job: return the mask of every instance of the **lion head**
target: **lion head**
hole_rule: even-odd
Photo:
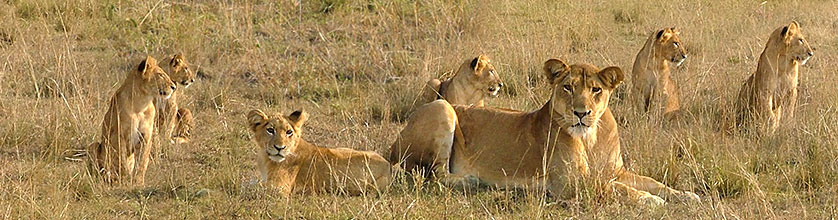
[[[266,154],[270,160],[277,162],[282,162],[289,156],[293,155],[299,143],[301,142],[302,126],[308,118],[308,114],[302,110],[295,111],[287,116],[276,115],[269,117],[260,110],[251,110],[247,115],[247,121],[257,143],[264,151],[259,152]]]
[[[147,56],[145,60],[141,61],[137,68],[137,72],[135,74],[141,78],[144,83],[146,91],[155,92],[161,97],[165,99],[169,99],[176,88],[176,84],[170,79],[169,75],[160,68],[157,64],[157,60],[150,56]]]
[[[806,63],[814,54],[813,50],[803,35],[798,23],[796,21],[792,21],[789,25],[776,29],[772,35],[771,39],[769,41],[769,45],[778,47],[780,55],[785,55],[793,60],[798,62],[802,65]]]
[[[680,66],[687,57],[686,50],[684,49],[679,36],[680,33],[678,29],[674,27],[660,30],[655,34],[655,42],[654,52],[660,57],[673,63],[677,66]]]
[[[467,76],[467,83],[474,88],[485,88],[485,94],[490,97],[494,97],[498,95],[499,90],[504,86],[501,80],[495,71],[494,67],[490,62],[489,58],[483,54],[469,61],[462,64],[458,76],[461,75]]]
[[[550,103],[554,115],[554,119],[562,129],[568,131],[570,135],[577,137],[585,137],[595,131],[601,116],[606,110],[611,94],[624,79],[624,72],[618,67],[609,67],[602,70],[590,64],[575,64],[571,66],[558,59],[550,59],[544,63],[544,72],[554,88]]]
[[[179,84],[186,88],[194,82],[196,75],[190,68],[188,63],[182,53],[178,53],[167,60],[166,68],[167,67],[167,71],[174,82]]]

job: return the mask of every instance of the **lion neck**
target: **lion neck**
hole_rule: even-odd
[[[638,58],[642,57],[646,57],[646,63],[642,64],[645,70],[649,72],[655,73],[657,75],[669,75],[669,60],[662,55],[664,54],[657,54],[658,44],[656,43],[657,39],[653,36],[648,39],[644,46],[639,53]]]
[[[467,75],[472,73],[466,73],[464,74],[458,74],[454,76],[443,93],[444,98],[453,104],[457,104],[470,105],[477,104],[484,99],[485,94],[483,90],[474,85],[470,83]]]
[[[786,53],[787,48],[783,47],[779,42],[781,40],[772,38],[767,44],[763,52],[760,56],[758,68],[756,74],[761,75],[764,77],[779,77],[791,75],[797,75],[798,64],[799,63]]]
[[[141,112],[150,105],[154,98],[156,94],[147,87],[148,82],[143,79],[135,74],[130,74],[125,80],[121,86],[118,90],[117,95],[121,99],[119,100],[127,101],[128,106],[132,112]]]

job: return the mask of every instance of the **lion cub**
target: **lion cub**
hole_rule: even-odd
[[[359,151],[346,148],[326,148],[315,146],[302,139],[302,127],[309,115],[303,111],[296,111],[287,116],[277,115],[268,116],[260,110],[252,110],[247,115],[247,122],[257,144],[257,162],[261,175],[261,180],[281,190],[284,194],[328,192],[344,193],[355,195],[384,189],[391,181],[391,166],[386,160],[375,152],[367,151]]]
[[[436,79],[432,79],[427,82],[427,86],[423,96],[427,102],[437,99],[444,99],[453,104],[465,105],[484,106],[484,99],[488,97],[496,97],[500,89],[504,86],[487,56],[481,55],[463,63],[458,70],[455,76],[450,79],[443,81]]]
[[[660,30],[650,35],[643,47],[637,55],[632,69],[633,79],[632,95],[638,110],[645,113],[651,110],[656,113],[659,111],[659,106],[663,100],[663,110],[664,118],[671,120],[675,118],[680,108],[680,103],[678,95],[678,87],[672,79],[669,66],[672,63],[678,66],[687,58],[686,51],[681,43],[679,36],[680,32],[674,27]]]
[[[160,134],[164,139],[174,143],[183,143],[188,142],[190,129],[194,126],[191,111],[183,107],[179,107],[178,101],[183,95],[183,89],[188,88],[194,81],[196,74],[190,68],[185,58],[182,53],[178,53],[170,58],[165,60],[164,71],[167,72],[175,83],[180,84],[180,89],[168,99],[157,98],[155,101],[155,106],[157,110],[157,116],[155,126],[156,133]]]
[[[110,104],[103,121],[101,142],[93,143],[88,150],[90,158],[89,163],[96,172],[102,174],[106,181],[110,183],[126,179],[137,185],[144,185],[144,177],[149,161],[150,152],[152,145],[152,135],[156,111],[153,102],[155,98],[168,99],[177,87],[165,72],[157,65],[157,61],[149,56],[141,62],[136,69],[129,73],[123,83],[110,100]]]
[[[798,70],[799,66],[804,64],[815,54],[804,36],[797,22],[793,20],[789,25],[775,29],[769,38],[764,50],[759,59],[757,69],[743,84],[738,95],[736,125],[741,126],[753,121],[767,123],[767,133],[773,133],[779,126],[782,118],[792,118],[796,107],[798,92],[797,86],[799,74]]]

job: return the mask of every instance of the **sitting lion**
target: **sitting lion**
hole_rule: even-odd
[[[418,159],[411,155],[404,155],[409,160],[417,160],[411,163],[435,165],[435,172],[442,175],[444,181],[472,179],[488,185],[537,189],[544,186],[550,194],[565,198],[573,196],[576,192],[569,184],[580,178],[596,178],[606,183],[605,189],[615,191],[636,202],[654,205],[664,203],[663,198],[675,200],[698,200],[698,196],[693,193],[672,189],[651,178],[635,174],[624,168],[619,139],[618,127],[608,105],[611,94],[624,79],[623,71],[617,67],[609,67],[603,70],[588,64],[578,64],[570,66],[559,60],[551,59],[544,64],[544,72],[554,88],[550,100],[539,109],[531,112],[524,112],[500,109],[457,105],[452,106],[442,99],[428,104],[414,112],[421,120],[410,120],[391,150],[400,151],[405,148],[422,149],[428,157]],[[412,135],[421,132],[426,135]]]
[[[307,113],[300,111],[296,111],[287,116],[278,115],[268,116],[260,110],[252,110],[247,115],[247,122],[257,144],[258,153],[257,162],[261,175],[261,181],[278,188],[286,195],[297,193],[340,192],[354,195],[383,189],[391,183],[391,166],[386,160],[375,152],[367,151],[359,151],[346,148],[325,148],[316,146],[307,142],[302,137],[302,127],[308,117]]]
[[[188,88],[194,81],[196,74],[190,68],[184,56],[179,53],[166,60],[166,64],[162,67],[170,76],[174,82],[181,85],[179,90],[168,99],[157,98],[155,101],[155,106],[157,110],[157,116],[155,126],[156,133],[160,134],[164,139],[173,143],[183,143],[188,142],[189,129],[194,126],[191,111],[183,107],[179,107],[178,101],[183,93],[183,89]]]
[[[120,87],[110,100],[110,104],[103,121],[101,142],[93,143],[88,150],[90,158],[90,165],[96,172],[102,174],[107,182],[112,183],[126,179],[134,184],[143,185],[145,174],[149,161],[154,123],[154,119],[156,112],[153,102],[155,98],[167,99],[172,96],[176,86],[165,72],[157,65],[157,61],[149,55],[135,70],[128,74]]]
[[[444,99],[453,104],[484,106],[484,99],[488,97],[496,97],[503,84],[490,61],[485,55],[481,55],[471,60],[464,62],[458,70],[455,76],[450,79],[443,81],[436,79],[429,80],[423,96],[427,100]]]
[[[763,52],[759,59],[757,69],[745,82],[740,90],[736,104],[736,125],[743,126],[750,121],[768,123],[766,128],[768,133],[774,133],[783,118],[793,118],[797,99],[798,71],[799,65],[803,65],[814,55],[813,50],[805,39],[797,22],[793,22],[787,26],[778,28],[771,34]]]
[[[675,28],[668,28],[658,31],[650,35],[643,47],[637,55],[632,70],[632,95],[637,110],[645,113],[651,110],[656,113],[660,111],[661,101],[665,101],[663,104],[663,110],[664,118],[671,120],[675,118],[680,108],[680,102],[678,96],[678,87],[672,79],[669,66],[670,62],[678,66],[687,58],[686,51],[681,44],[679,36],[679,31]]]

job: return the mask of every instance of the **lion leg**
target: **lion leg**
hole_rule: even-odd
[[[629,171],[624,171],[617,177],[616,181],[638,190],[645,191],[663,198],[670,200],[686,202],[695,202],[699,201],[699,197],[694,193],[686,191],[679,191],[666,186],[663,184],[649,177],[638,175]]]
[[[664,110],[664,118],[669,121],[676,119],[680,112],[680,102],[678,93],[677,88],[674,82],[669,75],[665,80],[665,87],[664,93],[666,102]]]
[[[135,184],[140,186],[144,185],[144,177],[147,170],[151,155],[152,145],[151,135],[152,129],[147,129],[147,131],[141,134],[141,142],[137,145],[133,146],[135,147],[134,153],[131,154],[131,166],[133,170],[132,175]]]
[[[176,143],[184,143],[188,142],[191,130],[194,126],[194,121],[192,113],[189,109],[185,108],[179,108],[176,115],[176,119],[177,123],[174,128],[175,131],[173,139]]]

